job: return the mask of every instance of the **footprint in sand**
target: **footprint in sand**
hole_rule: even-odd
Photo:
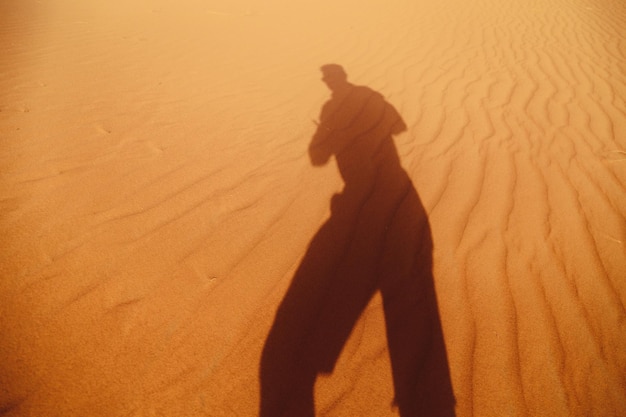
[[[111,134],[112,132],[113,131],[109,128],[102,126],[104,125],[99,124],[95,124],[94,127],[97,132],[103,134]]]
[[[614,162],[625,161],[626,159],[626,151],[620,150],[611,150],[604,152],[604,153],[603,157],[610,162]]]

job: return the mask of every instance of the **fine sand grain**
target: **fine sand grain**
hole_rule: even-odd
[[[276,0],[50,0],[4,0],[0,6],[0,413],[7,417],[256,416],[263,397],[274,415],[298,416],[313,400],[317,416],[398,416],[411,380],[419,410],[405,411],[403,416],[626,416],[626,4],[621,0],[396,0],[387,2]],[[321,108],[332,94],[321,80],[321,65],[341,64],[354,85],[367,86],[383,109],[394,109],[405,128],[377,121],[341,110],[338,118],[360,131],[344,137],[387,141],[386,163],[366,165],[364,153],[337,154],[320,162],[308,146],[326,124]],[[349,180],[337,167],[350,156],[369,180]],[[367,193],[349,184],[372,186]]]

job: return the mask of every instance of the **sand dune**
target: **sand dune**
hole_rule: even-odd
[[[293,2],[243,0],[127,1],[91,2],[22,0],[0,5],[0,310],[0,413],[4,416],[258,416],[262,397],[289,415],[311,411],[302,387],[311,390],[317,416],[399,416],[403,397],[406,415],[509,416],[626,416],[626,23],[626,7],[622,1],[393,1],[379,7],[355,1]],[[393,141],[399,165],[365,152],[329,151],[329,160],[313,166],[309,146],[329,118],[320,113],[332,94],[321,79],[321,65],[342,64],[350,82],[376,93],[400,116],[406,129],[393,129],[373,116],[359,118],[344,110],[343,140]],[[352,182],[338,168],[345,162],[372,176]],[[370,191],[353,194],[351,182]]]

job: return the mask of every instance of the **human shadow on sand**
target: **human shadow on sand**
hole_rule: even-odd
[[[345,185],[342,192],[331,197],[331,215],[313,238],[279,307],[263,350],[260,367],[261,398],[260,417],[315,416],[314,387],[317,375],[332,373],[341,351],[358,319],[377,290],[382,295],[389,355],[391,362],[395,397],[393,401],[401,416],[454,416],[454,401],[432,275],[432,240],[428,219],[419,197],[409,177],[401,166],[392,136],[406,130],[405,124],[396,110],[378,93],[367,87],[350,84],[341,65],[331,64],[322,67],[323,80],[333,93],[323,106],[318,127],[309,146],[309,157],[314,166],[323,166],[334,156]]]

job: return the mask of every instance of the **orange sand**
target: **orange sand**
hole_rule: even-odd
[[[331,198],[344,187],[334,156],[323,166],[312,166],[308,153],[322,105],[330,96],[319,71],[321,64],[341,63],[352,83],[370,87],[398,111],[407,128],[393,138],[402,165],[423,204],[432,237],[433,320],[444,331],[439,366],[426,359],[423,369],[438,369],[431,387],[450,386],[455,398],[444,397],[441,414],[463,416],[625,416],[626,407],[626,4],[621,0],[477,0],[400,0],[384,3],[356,1],[205,0],[153,1],[7,0],[0,5],[0,412],[4,416],[125,416],[255,416],[260,411],[260,361],[278,306],[299,299],[285,296],[318,231],[331,217]],[[394,416],[392,375],[382,294],[376,291],[359,315],[335,363],[315,380],[314,401],[318,416]]]

